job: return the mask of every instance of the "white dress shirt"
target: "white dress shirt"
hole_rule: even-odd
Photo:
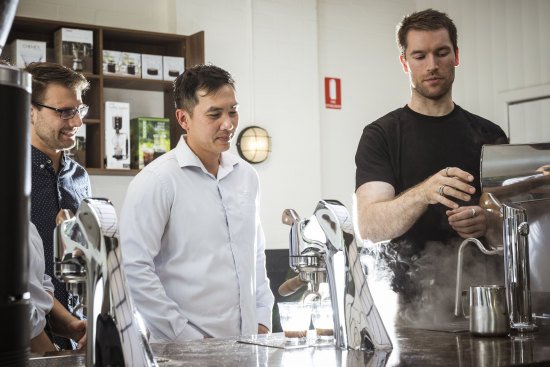
[[[45,291],[54,292],[54,287],[49,276],[45,274],[45,264],[43,244],[40,236],[34,224],[29,221],[29,280],[30,302],[31,306],[30,311],[31,339],[39,335],[44,329],[46,322],[45,316],[50,312],[54,304],[53,297]]]
[[[120,233],[123,262],[132,296],[151,333],[153,341],[177,341],[202,338],[206,336],[221,337],[256,334],[259,323],[271,328],[271,312],[274,300],[265,271],[265,240],[259,217],[259,181],[256,171],[243,160],[227,152],[223,153],[217,177],[208,172],[197,156],[190,149],[182,136],[176,148],[158,158],[144,168],[130,183],[120,218]]]

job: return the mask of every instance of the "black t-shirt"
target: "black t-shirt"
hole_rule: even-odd
[[[356,189],[367,182],[376,181],[387,182],[394,187],[396,196],[421,182],[445,167],[458,167],[474,175],[474,184],[476,193],[468,203],[458,201],[458,205],[478,205],[480,194],[480,165],[481,149],[484,144],[500,144],[507,143],[507,137],[499,126],[485,119],[475,115],[456,105],[449,115],[438,117],[427,116],[415,112],[407,106],[393,111],[365,127],[356,154]],[[445,212],[447,208],[440,204],[430,206],[409,231],[391,242],[407,243],[409,250],[414,253],[422,250],[426,241],[444,241],[458,235],[449,225]]]

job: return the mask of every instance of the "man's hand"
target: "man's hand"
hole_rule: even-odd
[[[267,334],[269,333],[269,329],[265,326],[261,324],[258,324],[258,334]]]
[[[86,346],[87,336],[86,330],[87,322],[86,320],[80,320],[76,318],[68,324],[68,330],[71,336],[70,338],[77,341],[77,348],[80,349]]]
[[[460,237],[465,238],[477,238],[485,235],[487,228],[487,214],[485,210],[478,206],[468,206],[466,207],[460,207],[456,209],[446,211],[446,212],[450,226],[457,232]]]
[[[470,201],[471,195],[475,193],[475,188],[468,184],[474,181],[474,177],[470,174],[456,167],[447,167],[425,180],[418,188],[426,203],[429,204],[435,204],[439,203],[451,209],[456,209],[460,206],[452,200],[455,198],[464,201]]]
[[[469,184],[474,181],[474,176],[456,167],[448,167],[441,170],[424,181],[400,194],[395,198],[395,188],[387,182],[373,181],[363,184],[356,190],[358,229],[362,239],[369,239],[372,243],[399,237],[408,231],[417,221],[430,205],[439,203],[453,210],[459,209],[459,205],[452,200],[457,199],[465,201],[471,200],[471,195],[475,193],[475,188]]]

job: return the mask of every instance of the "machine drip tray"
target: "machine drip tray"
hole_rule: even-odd
[[[318,340],[314,330],[309,330],[307,336],[306,340],[298,342],[288,342],[283,333],[276,333],[268,335],[254,335],[244,338],[240,338],[237,342],[246,344],[250,344],[283,349],[296,349],[314,347],[334,347],[334,339],[324,340]]]

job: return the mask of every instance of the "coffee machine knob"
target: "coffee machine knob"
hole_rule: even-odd
[[[518,233],[522,236],[527,236],[529,233],[529,224],[526,222],[522,222],[518,227]]]

